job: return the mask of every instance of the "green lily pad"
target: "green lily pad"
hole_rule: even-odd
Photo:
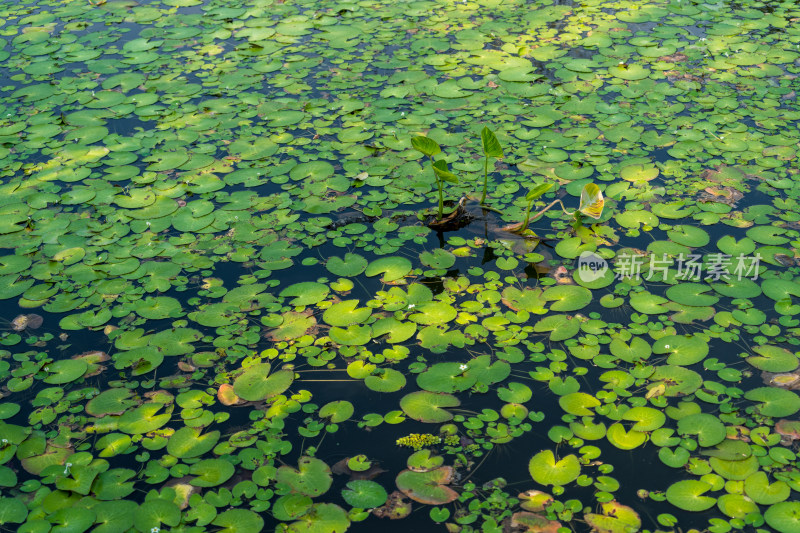
[[[24,522],[28,514],[28,509],[22,501],[14,498],[5,497],[0,499],[0,524],[4,525],[9,524],[18,524]]]
[[[355,346],[361,346],[367,344],[372,338],[372,332],[370,326],[351,325],[346,328],[336,327],[332,327],[329,332],[329,335],[332,341],[340,345]]]
[[[447,303],[439,301],[434,301],[421,304],[415,307],[416,312],[410,315],[409,319],[419,324],[428,325],[443,324],[451,321],[455,319],[457,315],[456,309]]]
[[[258,363],[246,368],[244,372],[236,378],[233,384],[235,394],[241,398],[248,401],[260,401],[277,395],[282,393],[290,387],[294,379],[294,373],[289,370],[278,370],[270,375],[271,365],[268,363]]]
[[[311,509],[297,520],[287,526],[287,533],[344,533],[348,528],[350,524],[347,512],[337,505],[328,503],[317,503],[312,505]]]
[[[739,494],[726,494],[719,497],[717,501],[717,505],[721,512],[728,517],[742,519],[749,514],[759,511],[758,505],[743,495]]]
[[[403,388],[406,384],[406,377],[400,372],[391,368],[382,368],[374,370],[371,375],[367,376],[364,380],[365,385],[371,390],[379,392],[395,392]]]
[[[351,402],[344,400],[339,400],[337,401],[329,402],[321,408],[318,413],[321,418],[329,419],[330,422],[336,424],[346,421],[353,415],[354,408]]]
[[[682,418],[678,421],[678,433],[686,435],[697,435],[699,445],[706,447],[715,446],[724,440],[726,436],[726,432],[724,424],[715,416],[705,413],[695,413]]]
[[[178,505],[173,502],[162,499],[153,499],[145,502],[137,509],[134,519],[134,526],[140,531],[150,531],[156,528],[161,528],[165,525],[174,527],[177,526],[181,518],[181,513]]]
[[[703,360],[709,354],[709,347],[707,342],[697,336],[683,335],[669,335],[656,340],[652,348],[654,354],[670,354],[667,359],[667,363],[671,365],[688,366]]]
[[[131,399],[133,395],[132,390],[125,388],[113,388],[104,391],[89,401],[85,407],[86,412],[91,416],[100,417],[111,414],[121,414],[138,402]]]
[[[455,256],[450,252],[439,248],[434,250],[433,252],[424,252],[420,255],[420,259],[423,264],[431,268],[438,269],[447,269],[451,267],[455,264]]]
[[[746,495],[757,504],[770,505],[782,502],[789,498],[791,491],[790,486],[780,479],[770,484],[766,473],[762,471],[758,471],[747,477],[744,481],[744,490]]]
[[[707,232],[701,228],[687,225],[679,225],[668,231],[667,232],[668,237],[673,241],[679,244],[692,248],[697,248],[705,246],[709,243],[710,238]]]
[[[542,485],[546,485],[563,486],[577,479],[580,474],[581,468],[578,458],[574,455],[568,455],[556,462],[553,452],[550,450],[544,450],[534,455],[529,462],[528,469],[531,476],[536,482]]]
[[[337,303],[326,309],[323,315],[323,321],[332,326],[345,327],[365,322],[372,315],[372,309],[365,307],[358,308],[359,300],[347,300]]]
[[[346,489],[342,490],[342,496],[345,501],[353,507],[368,509],[379,507],[387,501],[388,495],[385,489],[379,484],[373,481],[362,480],[347,482]]]
[[[645,432],[653,431],[663,426],[666,421],[666,417],[662,411],[650,407],[642,406],[638,406],[630,409],[623,414],[623,419],[636,422],[631,429],[636,431]]]
[[[769,507],[764,514],[764,518],[769,526],[773,528],[780,533],[794,533],[800,526],[800,502],[793,501],[791,502],[783,502],[777,503]]]
[[[447,486],[453,478],[453,467],[441,467],[436,469],[423,472],[416,472],[409,470],[402,471],[396,478],[396,483],[399,490],[416,502],[431,505],[441,505],[449,503],[458,498],[458,493]]]
[[[620,449],[625,450],[629,450],[640,446],[646,442],[647,438],[647,434],[643,432],[632,429],[627,430],[621,423],[614,423],[607,429],[606,437],[611,444]]]
[[[380,258],[373,261],[366,268],[364,274],[370,278],[379,274],[383,274],[381,281],[388,283],[399,280],[409,274],[412,269],[412,265],[410,261],[404,257],[393,256]]]
[[[550,307],[551,311],[564,312],[576,311],[583,308],[591,302],[592,294],[590,290],[586,288],[574,285],[563,285],[547,288],[541,296],[541,298],[547,301],[555,301]]]
[[[300,282],[289,286],[281,291],[279,295],[282,297],[293,297],[289,304],[295,306],[304,306],[316,304],[326,298],[329,293],[329,288],[325,285],[315,282]]]
[[[303,456],[299,460],[297,469],[287,466],[282,466],[277,470],[276,479],[278,483],[284,484],[291,488],[292,491],[311,497],[316,497],[322,495],[330,488],[332,481],[330,469],[327,464],[320,460],[312,457]]]
[[[244,533],[256,531],[262,531],[264,526],[264,520],[256,512],[246,509],[229,509],[218,514],[211,523],[215,526],[223,528],[219,530],[222,533]]]
[[[275,500],[272,506],[272,513],[275,518],[282,521],[288,521],[295,520],[306,513],[312,506],[312,499],[307,496],[299,494],[288,494],[281,496]]]
[[[210,451],[219,441],[220,435],[220,431],[212,431],[201,435],[200,429],[189,427],[182,427],[175,432],[170,438],[167,443],[167,452],[172,455],[178,458],[190,458],[200,456]]]
[[[447,422],[453,418],[453,414],[446,410],[447,407],[458,407],[461,403],[455,396],[445,393],[437,393],[426,391],[418,391],[406,395],[400,401],[400,408],[410,417],[421,422],[436,423]]]
[[[784,348],[772,345],[753,346],[753,351],[759,355],[746,358],[749,364],[760,370],[771,372],[790,372],[796,369],[800,363],[797,356]]]
[[[746,391],[744,397],[750,401],[759,402],[756,408],[758,412],[765,416],[776,417],[788,417],[800,411],[800,397],[796,392],[779,388],[767,387],[761,387]]]
[[[56,384],[58,385],[72,382],[82,377],[86,372],[88,368],[87,362],[82,359],[68,359],[52,362],[45,369],[49,374],[43,381],[49,384]]]
[[[579,392],[562,395],[559,399],[559,404],[564,411],[571,414],[579,416],[591,416],[595,413],[590,410],[600,405],[602,403],[596,398],[588,394]]]
[[[712,294],[704,294],[712,290],[709,286],[696,283],[681,283],[668,288],[665,294],[671,300],[682,305],[695,306],[714,306],[720,299]]]
[[[354,277],[359,275],[367,268],[368,262],[363,256],[352,253],[348,253],[342,258],[334,256],[328,259],[325,265],[328,270],[336,276],[345,277]]]
[[[696,480],[681,480],[670,485],[666,492],[667,500],[673,505],[683,510],[690,511],[704,511],[711,508],[716,502],[716,498],[703,495],[713,488],[712,486],[702,481]]]
[[[189,474],[197,476],[190,481],[191,485],[199,487],[212,487],[220,485],[230,479],[235,474],[235,469],[232,463],[223,459],[206,459],[193,464],[189,467]]]

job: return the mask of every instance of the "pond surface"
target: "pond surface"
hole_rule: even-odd
[[[21,532],[108,532],[543,532],[732,531],[795,533],[800,530],[799,418],[800,266],[799,142],[800,5],[795,2],[598,1],[344,1],[65,0],[0,2],[0,300],[0,526]]]

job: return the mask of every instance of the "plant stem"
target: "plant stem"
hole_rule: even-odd
[[[551,208],[557,203],[561,205],[562,211],[566,214],[570,216],[574,216],[576,212],[568,212],[565,208],[563,204],[560,199],[557,199],[538,212],[530,219],[534,220],[542,215]],[[527,217],[526,220],[527,222]]]
[[[442,182],[434,170],[434,177],[435,177],[439,195],[438,211],[437,222],[443,218],[443,186]],[[433,169],[434,160],[432,156],[429,156],[431,163]]]
[[[437,220],[441,220],[443,216],[443,186],[441,180],[437,179],[437,183],[439,191],[438,215]]]
[[[527,229],[529,221],[530,216],[530,212],[533,204],[533,200],[529,201],[524,222],[523,223],[520,231],[524,231]]]
[[[484,186],[482,195],[480,205],[484,205],[487,193],[488,177],[488,163],[489,157],[485,155],[484,170]]]

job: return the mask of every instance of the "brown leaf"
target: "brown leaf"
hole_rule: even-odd
[[[380,518],[388,518],[393,520],[404,518],[410,514],[412,509],[412,503],[405,498],[404,494],[398,491],[394,491],[389,496],[386,503],[382,506],[374,509],[372,512],[373,515]]]

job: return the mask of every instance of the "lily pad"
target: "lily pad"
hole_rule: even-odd
[[[578,458],[574,455],[569,455],[556,462],[553,452],[550,450],[543,450],[534,456],[529,462],[528,469],[531,476],[536,482],[542,485],[548,485],[563,486],[577,479],[580,474],[581,468]]]
[[[764,514],[764,518],[769,526],[773,528],[780,533],[792,533],[800,527],[800,502],[793,501],[791,502],[785,502],[777,503],[769,507]]]
[[[673,505],[683,510],[690,511],[704,511],[714,506],[716,502],[716,498],[703,495],[713,488],[712,486],[702,481],[696,480],[681,480],[670,485],[666,492],[667,500]]]
[[[249,401],[260,401],[280,394],[290,387],[294,378],[294,373],[289,370],[280,370],[270,374],[271,366],[269,363],[258,363],[246,368],[243,373],[235,379],[233,386],[235,394],[242,399]]]
[[[425,391],[418,391],[406,395],[400,401],[400,408],[410,417],[421,422],[436,423],[447,422],[453,418],[453,414],[445,409],[449,407],[458,407],[461,403],[455,396],[445,393],[437,393]]]
[[[388,495],[385,489],[379,484],[373,481],[363,480],[350,481],[346,486],[346,489],[342,490],[342,496],[345,501],[353,507],[368,509],[379,507],[387,501]]]
[[[320,460],[312,457],[303,456],[299,460],[297,469],[287,466],[282,466],[277,470],[276,479],[278,483],[285,484],[295,492],[311,497],[316,497],[325,493],[330,488],[332,481],[330,469],[327,464]]]
[[[423,472],[416,472],[409,470],[402,471],[396,478],[397,488],[411,499],[420,503],[431,505],[441,505],[449,503],[458,498],[458,493],[447,486],[453,479],[453,468],[447,466]]]

